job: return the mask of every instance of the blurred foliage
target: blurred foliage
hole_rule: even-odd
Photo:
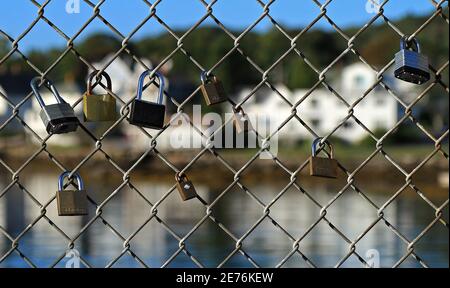
[[[347,42],[338,33],[314,29],[297,39],[297,48],[303,54],[299,56],[294,50],[273,70],[270,77],[283,82],[292,89],[311,87],[318,79],[317,73],[301,58],[306,57],[316,69],[321,70],[328,65],[347,48]],[[244,51],[245,57],[235,50],[214,72],[222,79],[228,91],[233,91],[244,85],[254,85],[260,82],[262,77],[244,58],[249,56],[260,67],[265,70],[272,66],[290,47],[290,41],[276,29],[262,33],[251,32],[243,37],[238,48]],[[203,66],[209,69],[234,48],[234,41],[219,28],[202,27],[193,31],[182,43],[185,51]],[[356,49],[373,65],[380,67],[388,64],[399,49],[399,37],[388,25],[372,25],[355,40]],[[418,37],[424,51],[430,58],[432,65],[439,67],[448,60],[449,42],[448,25],[438,16]],[[109,34],[98,33],[89,36],[75,44],[77,52],[90,62],[97,62],[121,49],[121,40]],[[127,48],[140,57],[148,58],[154,63],[158,63],[168,56],[177,46],[177,41],[170,35],[165,33],[159,35],[130,42]],[[80,84],[84,83],[87,67],[72,53],[68,53],[61,62],[55,67],[50,76],[57,82],[66,78],[77,80]],[[180,49],[173,56],[173,68],[172,73],[194,83],[198,82],[200,72]],[[31,51],[27,55],[33,64],[45,71],[61,54],[64,48],[45,51]],[[426,21],[428,17],[408,17],[395,23],[402,31],[413,32]],[[23,72],[32,72],[31,68],[17,55],[3,64],[9,66],[20,65]],[[337,63],[336,67],[342,67],[357,60],[356,56],[351,53]],[[4,40],[0,42],[1,57],[6,54],[9,47]],[[350,36],[357,32],[356,27],[344,31]],[[301,30],[288,30],[289,35],[297,35]],[[443,76],[448,83],[448,68]],[[121,57],[129,57],[128,53],[123,51]],[[182,35],[185,31],[177,31],[177,35]]]
[[[243,86],[256,85],[262,80],[262,75],[245,59],[249,57],[262,70],[272,69],[269,75],[271,81],[282,82],[291,89],[310,88],[319,80],[318,74],[315,70],[321,71],[347,49],[348,42],[333,30],[312,29],[300,37],[296,43],[297,51],[292,51],[275,67],[271,66],[290,49],[291,43],[283,34],[274,28],[263,33],[250,32],[241,39],[236,50],[233,40],[219,28],[200,27],[183,39],[182,48],[171,56],[173,67],[169,76],[185,83],[193,83],[195,87],[199,82],[200,71],[187,57],[191,57],[208,70],[225,57],[227,58],[213,71],[224,83],[225,89],[230,93],[240,90]],[[373,66],[382,67],[389,63],[399,49],[400,36],[389,26],[380,21],[381,25],[377,23],[371,26],[355,39],[355,49]],[[442,18],[436,17],[419,34],[418,38],[423,50],[434,67],[439,68],[448,61],[449,41],[449,27]],[[177,40],[167,32],[158,35],[137,40],[131,40],[126,49],[140,58],[148,58],[155,65],[167,58],[177,47]],[[109,56],[116,54],[122,47],[121,40],[111,34],[97,33],[75,42],[76,52],[91,63],[98,62]],[[446,92],[437,84],[430,92],[433,97],[425,97],[419,104],[428,106],[418,115],[434,127],[438,123],[441,128],[433,127],[436,131],[448,126],[448,97],[441,97]],[[49,76],[53,81],[74,80],[81,86],[85,85],[84,81],[87,73],[87,66],[72,52],[68,52],[60,63],[53,68]],[[34,65],[43,71],[47,70],[60,56],[67,47],[61,47],[44,51],[38,50],[28,52],[27,56]],[[16,74],[20,73],[35,74],[31,67],[16,53],[0,65],[0,75],[7,73]],[[393,23],[406,33],[413,33],[427,21],[429,17],[409,16]],[[353,53],[349,53],[336,63],[337,72],[329,71],[338,75],[339,69],[360,60]],[[0,41],[0,59],[8,53],[10,46],[4,39]],[[360,26],[343,30],[348,36],[356,35]],[[449,68],[443,70],[442,81],[449,85]],[[134,62],[126,51],[121,51],[120,56],[130,62]],[[291,35],[297,35],[301,30],[286,30]],[[440,119],[435,119],[434,114],[446,115]],[[178,35],[183,35],[186,31],[174,31]],[[232,32],[236,37],[241,32]],[[314,67],[312,69],[305,59]]]

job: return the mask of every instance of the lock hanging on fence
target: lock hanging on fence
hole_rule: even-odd
[[[324,144],[330,148],[330,158],[317,157],[317,145],[319,145],[323,138],[318,138],[313,141],[312,148],[312,155],[309,160],[310,168],[310,175],[313,176],[327,178],[337,178],[338,166],[337,160],[334,159],[334,150],[332,145],[328,141]]]
[[[201,73],[201,79],[202,83],[201,90],[203,95],[206,103],[209,106],[221,103],[227,101],[227,97],[222,83],[216,76],[212,74],[208,76],[206,71]]]
[[[197,198],[197,194],[195,188],[193,184],[188,178],[186,174],[181,174],[181,176],[178,172],[175,176],[175,178],[177,182],[177,189],[183,201],[187,201],[192,199]]]
[[[93,86],[92,84],[93,78],[97,76],[98,71],[94,71],[94,72],[90,74],[88,81],[86,93],[83,96],[83,106],[84,122],[93,122],[114,121],[117,119],[116,108],[116,99],[112,96],[108,94],[96,95],[93,94],[93,88],[100,83],[101,79],[105,77],[107,84],[108,91],[112,91],[112,82],[110,76],[105,72],[101,72],[101,77]]]
[[[52,134],[61,134],[73,132],[77,130],[79,124],[79,120],[75,115],[73,108],[61,97],[53,84],[50,80],[44,79],[43,85],[49,89],[57,100],[56,104],[47,105],[45,104],[39,91],[39,83],[42,78],[36,77],[31,82],[31,87],[38,102],[41,108],[40,116],[46,128],[47,133]]]
[[[58,183],[57,199],[58,215],[61,216],[80,216],[88,214],[87,203],[87,193],[84,188],[84,184],[81,177],[77,174],[72,175],[77,180],[78,190],[64,190],[64,179],[70,175],[70,172],[65,172],[60,175]]]
[[[408,44],[408,36],[404,36],[401,40],[401,50],[395,56],[395,77],[404,81],[420,85],[430,80],[429,60],[425,55],[421,54],[420,45],[415,37],[411,41],[412,46]]]
[[[233,114],[234,112],[233,118],[233,122],[237,133],[240,134],[242,133],[251,131],[253,128],[251,124],[250,120],[248,116],[241,107],[237,109],[233,107]]]
[[[129,118],[129,123],[133,125],[141,127],[154,129],[159,130],[163,129],[164,125],[165,115],[165,105],[163,104],[164,88],[165,85],[164,78],[159,72],[155,72],[155,76],[159,79],[159,93],[157,103],[142,100],[142,96],[145,77],[149,75],[151,71],[147,69],[140,77],[137,90],[137,95],[131,106],[131,110]]]

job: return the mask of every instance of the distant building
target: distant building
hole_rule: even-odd
[[[342,101],[323,86],[314,91],[297,107],[297,115],[313,130],[320,135],[327,135],[344,120],[348,113],[348,108]],[[377,87],[354,108],[354,116],[371,131],[391,129],[396,123],[398,119],[398,103],[383,87]],[[341,74],[341,80],[330,84],[339,94],[350,105],[363,95],[376,81],[376,74],[369,68],[360,62],[344,68]],[[291,108],[279,95],[268,88],[264,87],[245,105],[245,110],[249,115],[263,113],[271,116],[272,125],[279,126],[291,115]],[[351,118],[332,135],[350,142],[357,142],[368,136],[367,132]],[[279,139],[295,141],[314,137],[299,121],[294,118],[279,132]],[[307,94],[309,90],[303,89],[291,91],[284,85],[276,85],[276,89],[293,104],[294,104]],[[251,89],[245,89],[239,93],[240,99],[250,94]]]

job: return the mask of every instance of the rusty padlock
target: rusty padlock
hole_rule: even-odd
[[[177,188],[183,201],[187,201],[192,199],[197,198],[197,194],[195,188],[193,184],[189,179],[186,174],[182,174],[176,173],[175,178],[177,182]]]
[[[312,176],[328,178],[337,178],[338,166],[337,160],[334,159],[334,150],[332,145],[327,141],[324,144],[330,148],[330,158],[317,157],[317,147],[321,142],[323,138],[318,138],[313,141],[312,148],[312,155],[309,160],[310,168],[310,175]]]

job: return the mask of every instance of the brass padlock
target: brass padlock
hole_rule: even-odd
[[[312,145],[312,155],[309,160],[310,166],[310,175],[312,176],[328,178],[337,178],[338,162],[334,158],[334,152],[333,147],[328,141],[324,144],[330,148],[330,158],[325,158],[317,157],[317,145],[319,145],[323,138],[317,138]]]
[[[57,197],[58,216],[80,216],[88,214],[87,203],[87,193],[84,188],[84,184],[81,178],[78,174],[72,175],[77,179],[78,190],[64,190],[64,179],[71,174],[69,172],[65,172],[59,177]]]
[[[188,178],[186,174],[181,174],[181,176],[178,172],[175,177],[175,178],[177,182],[177,188],[183,201],[186,201],[192,199],[197,198],[197,194],[195,188],[193,184]]]
[[[233,114],[234,112],[233,119],[234,126],[235,128],[237,133],[240,134],[242,133],[251,131],[253,128],[251,124],[250,120],[248,116],[243,110],[240,106],[238,109],[234,108],[233,109]]]
[[[218,104],[227,101],[227,97],[222,83],[217,77],[212,74],[208,76],[206,71],[201,74],[201,79],[202,83],[201,90],[205,100],[208,106]]]
[[[116,106],[116,99],[112,96],[108,94],[96,95],[93,94],[93,89],[102,79],[98,79],[96,83],[92,84],[93,79],[97,76],[98,71],[94,71],[94,72],[90,74],[87,86],[87,92],[83,96],[83,106],[84,122],[91,122],[114,121],[117,119]],[[102,72],[101,76],[105,78],[107,82],[107,88],[112,92],[112,82],[110,76],[106,72]]]

